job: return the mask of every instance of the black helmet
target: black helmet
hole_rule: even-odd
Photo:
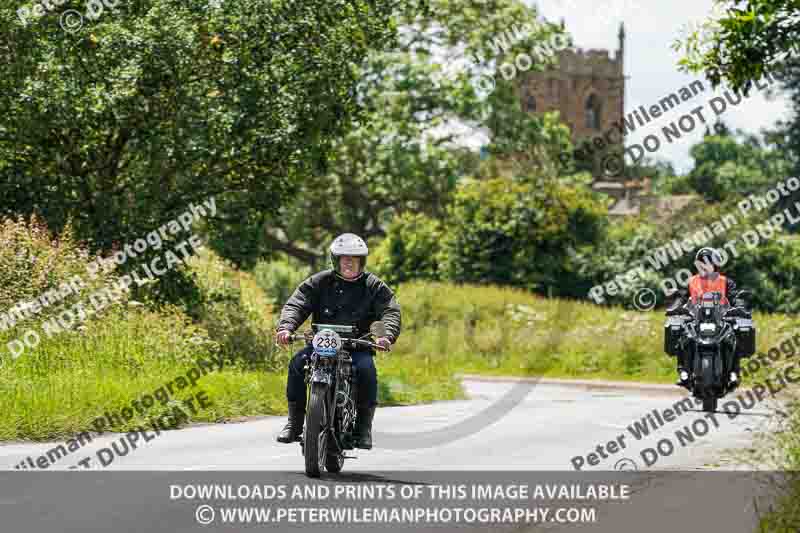
[[[359,270],[357,278],[346,280],[349,281],[354,281],[363,276],[369,252],[367,245],[359,236],[351,233],[345,233],[335,238],[329,249],[332,267],[337,276],[346,279],[341,275],[339,258],[343,256],[354,256],[362,258],[359,262]]]
[[[710,247],[703,247],[696,253],[695,260],[695,265],[700,272],[707,265],[711,265],[714,271],[719,271],[719,266],[723,263],[720,254],[714,249]]]

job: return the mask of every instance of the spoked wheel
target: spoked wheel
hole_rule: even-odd
[[[320,477],[321,469],[326,465],[327,445],[327,432],[321,430],[326,423],[325,415],[327,386],[323,383],[313,383],[311,387],[311,394],[306,417],[303,442],[304,448],[305,471],[307,476],[314,478]]]
[[[341,449],[334,435],[330,431],[327,438],[328,444],[328,451],[325,460],[325,469],[329,472],[334,473],[338,473],[342,470],[345,458],[343,449]],[[333,421],[336,426],[338,417],[334,417]]]

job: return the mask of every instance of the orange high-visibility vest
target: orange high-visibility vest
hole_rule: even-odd
[[[700,275],[695,275],[690,278],[689,285],[689,290],[691,298],[693,304],[696,304],[705,292],[720,292],[721,296],[721,303],[728,304],[726,292],[727,284],[727,280],[725,276],[719,273],[716,280],[710,280],[702,278]]]

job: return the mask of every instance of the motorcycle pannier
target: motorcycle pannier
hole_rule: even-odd
[[[756,329],[753,323],[752,319],[742,318],[737,318],[735,330],[736,338],[736,355],[740,357],[751,357],[755,352]]]
[[[664,336],[664,352],[675,357],[680,354],[679,341],[683,333],[686,317],[678,316],[671,316],[666,318]]]

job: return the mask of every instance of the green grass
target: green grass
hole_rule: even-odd
[[[209,395],[213,405],[192,415],[191,421],[216,422],[257,415],[277,415],[286,413],[284,394],[287,364],[293,351],[275,349],[271,337],[276,317],[269,300],[249,273],[234,271],[209,254],[194,262],[206,291],[232,295],[220,308],[213,308],[195,326],[177,309],[156,313],[125,304],[87,326],[86,331],[58,334],[16,360],[5,359],[0,375],[0,440],[46,440],[62,438],[90,428],[92,420],[107,410],[119,411],[133,400],[186,373],[198,357],[225,356],[229,363],[224,370],[203,377],[196,388]],[[545,376],[647,381],[669,383],[674,379],[674,359],[663,354],[663,314],[634,312],[597,307],[587,303],[540,298],[523,291],[494,287],[459,286],[433,283],[406,283],[397,289],[403,312],[403,332],[393,352],[377,356],[380,405],[410,404],[465,397],[456,375],[467,373],[516,376]],[[759,349],[766,349],[791,331],[798,321],[786,317],[757,315]],[[143,417],[139,415],[111,429],[129,430],[172,407],[157,404]],[[2,346],[15,336],[11,331],[0,333]],[[179,402],[195,390],[184,390],[175,395]],[[239,358],[237,350],[251,355]]]
[[[569,378],[624,380],[674,383],[676,360],[663,352],[663,312],[637,312],[614,308],[604,308],[582,302],[540,298],[525,292],[505,288],[464,286],[430,283],[408,283],[398,289],[404,317],[404,332],[398,344],[398,351],[426,362],[433,362],[453,372],[516,376],[543,376]],[[798,327],[800,320],[783,315],[767,315],[756,313],[754,318],[758,326],[757,349],[765,351]]]
[[[5,353],[0,371],[0,441],[27,440],[57,440],[91,429],[93,420],[107,411],[117,413],[137,399],[186,374],[199,358],[208,359],[224,356],[226,363],[223,370],[204,375],[193,389],[175,390],[166,406],[157,402],[145,412],[107,428],[116,431],[128,431],[140,426],[149,426],[149,419],[169,412],[176,404],[190,415],[190,422],[220,422],[258,415],[280,415],[286,413],[285,389],[287,364],[294,350],[277,350],[272,340],[275,319],[268,301],[248,273],[233,271],[211,255],[207,255],[193,264],[203,279],[204,290],[229,296],[224,302],[210,306],[200,324],[193,324],[178,308],[154,312],[130,303],[117,304],[76,331],[59,333],[50,338],[43,334],[41,343],[14,360]],[[463,391],[454,376],[438,365],[421,366],[415,356],[396,352],[377,360],[380,381],[379,402],[383,405],[397,405],[463,397]],[[192,413],[184,401],[199,390],[205,392],[211,400],[211,406]],[[0,347],[18,337],[24,330],[0,331]],[[247,353],[245,358],[234,352],[237,348]],[[257,358],[251,356],[258,350],[264,352]]]

